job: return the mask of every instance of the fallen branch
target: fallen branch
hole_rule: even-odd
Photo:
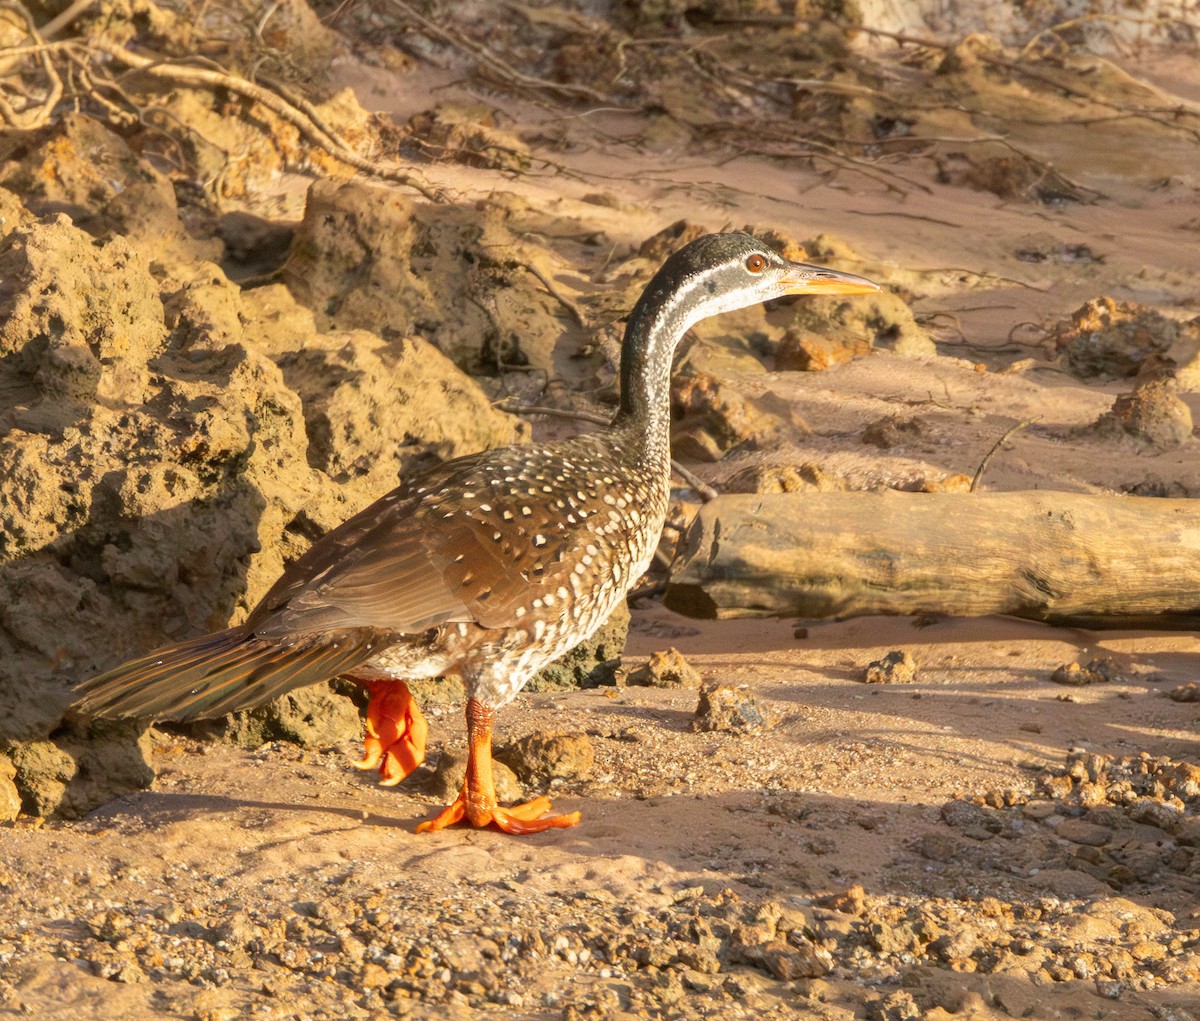
[[[80,44],[86,50],[103,54],[123,65],[149,77],[181,86],[225,89],[259,104],[293,127],[307,140],[340,161],[371,176],[393,181],[411,188],[431,201],[446,202],[446,196],[409,171],[396,167],[384,166],[360,156],[317,118],[299,108],[278,92],[227,72],[143,57],[112,41],[97,37]]]
[[[698,617],[793,615],[806,618],[933,613],[966,616],[1009,614],[1041,620],[1134,625],[1193,615],[1200,621],[1200,500],[1100,496],[1044,491],[956,494],[910,494],[887,491],[765,495],[724,495],[702,507],[680,545],[665,603],[673,609]]]

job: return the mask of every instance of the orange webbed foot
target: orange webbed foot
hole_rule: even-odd
[[[579,811],[557,816],[545,816],[546,812],[552,807],[550,799],[543,796],[521,805],[516,805],[505,808],[494,804],[490,807],[475,806],[472,811],[468,811],[467,796],[464,790],[455,801],[436,816],[419,824],[416,832],[434,832],[465,820],[478,829],[492,824],[503,832],[516,835],[535,833],[550,829],[567,828],[577,824],[581,817]]]
[[[409,775],[424,760],[428,724],[403,681],[366,681],[370,696],[364,738],[364,757],[351,763],[358,769],[368,769],[378,767],[382,785],[393,786]]]
[[[417,832],[433,832],[465,820],[476,829],[492,825],[509,834],[526,834],[574,826],[580,821],[580,812],[557,816],[545,816],[551,807],[550,798],[538,797],[527,803],[506,808],[497,805],[492,766],[491,743],[493,712],[491,707],[471,696],[466,707],[469,743],[466,775],[462,788],[454,802],[433,818],[418,825]]]

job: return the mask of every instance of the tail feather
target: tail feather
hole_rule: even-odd
[[[261,639],[242,628],[233,628],[155,650],[147,655],[128,662],[77,686],[75,709],[88,716],[183,720],[210,718],[259,705],[293,689],[315,683],[351,669],[368,658],[376,636],[362,632],[349,632],[285,644]]]

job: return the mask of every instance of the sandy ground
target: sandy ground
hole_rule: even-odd
[[[775,724],[758,736],[692,732],[695,690],[628,687],[525,697],[501,716],[501,741],[540,729],[588,735],[596,757],[589,773],[555,781],[556,808],[583,810],[580,827],[519,841],[494,832],[411,832],[437,805],[416,779],[389,791],[349,767],[350,747],[306,751],[276,744],[251,752],[160,734],[156,741],[157,785],[76,822],[0,830],[1,882],[14,924],[0,939],[3,1011],[40,1017],[355,1018],[395,1014],[434,1018],[497,1008],[514,1017],[829,1017],[875,1016],[1190,1017],[1200,988],[1200,883],[1191,842],[1111,805],[1087,808],[1048,794],[1039,777],[1061,774],[1070,750],[1194,761],[1200,710],[1164,695],[1197,674],[1200,644],[1193,635],[1089,634],[1010,620],[948,621],[920,628],[907,618],[811,625],[802,639],[788,621],[743,621],[701,626],[658,608],[636,612],[628,661],[670,644],[683,648],[704,679],[745,688]],[[1123,677],[1091,687],[1062,687],[1048,678],[1060,663],[1109,654]],[[865,686],[863,666],[895,647],[912,653],[918,668],[914,683]],[[434,709],[433,744],[463,744],[457,709]],[[882,1014],[887,996],[908,1013]],[[971,804],[991,792],[997,810]]]
[[[419,837],[412,828],[438,806],[423,774],[388,790],[348,766],[354,747],[307,750],[271,744],[253,752],[156,731],[156,785],[73,822],[26,820],[0,831],[0,1015],[54,1019],[467,1017],[490,1010],[515,1018],[1081,1018],[1193,1020],[1200,1015],[1200,784],[1182,764],[1199,762],[1200,704],[1166,697],[1200,673],[1197,633],[1088,633],[1008,620],[690,621],[646,600],[636,605],[627,663],[674,645],[708,680],[735,686],[765,710],[770,726],[756,734],[693,732],[696,690],[629,687],[526,696],[499,716],[500,741],[540,730],[586,736],[595,765],[551,784],[557,808],[584,812],[579,828],[522,839],[458,829]],[[546,170],[503,182],[503,187],[633,245],[680,216],[712,226],[770,223],[801,238],[830,231],[871,261],[925,281],[914,308],[954,315],[938,358],[906,362],[880,355],[824,373],[762,381],[795,401],[817,437],[805,442],[846,469],[900,475],[925,465],[968,474],[1007,427],[1039,411],[1042,423],[1014,437],[988,473],[989,486],[1110,492],[1153,479],[1200,491],[1194,444],[1163,452],[1069,440],[1064,430],[1092,421],[1128,383],[1082,384],[1051,363],[1037,345],[1014,349],[1008,335],[1018,323],[1045,323],[1102,294],[1195,312],[1200,255],[1194,143],[1130,152],[1126,138],[1080,150],[1081,137],[1028,128],[1023,139],[1110,196],[1104,203],[1050,208],[931,181],[901,196],[846,174],[833,178],[762,159],[713,160],[636,147],[637,126],[618,114],[576,119],[496,99],[530,134],[554,126],[574,143],[553,153],[571,175]],[[913,401],[931,401],[955,440],[935,450],[862,453],[844,437]],[[1047,245],[1086,244],[1104,257],[1098,264],[1023,263],[1013,253],[1032,238]],[[895,648],[911,653],[918,672],[911,684],[863,685],[865,665]],[[349,64],[340,69],[369,108],[401,107],[379,71]],[[1111,656],[1114,679],[1077,688],[1050,682],[1057,666]],[[464,195],[484,197],[501,182],[462,167],[440,167],[430,175]],[[432,707],[432,749],[463,746],[458,709]],[[1158,84],[1186,95],[1198,85],[1194,63],[1156,66]],[[458,80],[450,72],[426,74],[410,94]],[[296,212],[299,190],[278,196],[277,212]],[[601,190],[615,203],[584,202]],[[1196,416],[1200,398],[1181,394]]]

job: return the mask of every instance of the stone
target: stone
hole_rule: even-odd
[[[807,426],[786,403],[767,394],[753,397],[739,391],[736,386],[708,372],[701,371],[689,376],[678,376],[673,379],[671,390],[672,413],[675,420],[674,432],[696,425],[703,429],[722,453],[743,444],[753,447],[769,445],[785,433],[804,435],[809,431]]]
[[[64,716],[78,681],[163,644],[235,623],[313,540],[394,486],[400,474],[433,461],[520,439],[528,427],[493,408],[484,390],[425,340],[411,336],[319,331],[315,318],[281,284],[244,291],[202,256],[221,243],[150,245],[107,232],[137,221],[157,238],[149,207],[177,219],[171,185],[122,151],[123,141],[96,135],[110,208],[87,226],[106,231],[94,237],[62,215],[34,218],[12,193],[0,187],[0,209],[8,232],[0,257],[0,390],[25,396],[0,408],[0,600],[6,608],[0,631],[0,734],[27,812],[77,814],[152,779],[136,726],[88,725]],[[321,688],[232,723],[230,734],[245,744],[280,738],[321,745],[347,740],[360,732],[354,705]],[[0,182],[48,170],[52,152],[13,147],[0,140]],[[88,167],[70,167],[44,198],[51,205],[89,194]]]
[[[1111,841],[1113,834],[1111,829],[1082,819],[1068,818],[1058,825],[1055,831],[1058,836],[1077,844],[1099,847],[1106,845]]]
[[[1117,396],[1110,410],[1099,417],[1093,427],[1097,432],[1125,434],[1156,447],[1166,449],[1177,447],[1190,441],[1194,431],[1194,423],[1190,408],[1173,392],[1171,382],[1164,380],[1156,380],[1140,386],[1131,392]]]
[[[921,856],[932,861],[949,862],[956,860],[963,853],[963,843],[943,833],[929,832],[922,835],[916,843],[915,848]]]
[[[437,765],[428,787],[430,794],[448,803],[458,796],[462,788],[466,773],[467,757],[465,751],[443,748],[439,755]],[[493,763],[493,775],[497,799],[501,806],[520,802],[524,795],[519,781],[512,768],[496,759]]]
[[[630,685],[664,688],[699,688],[702,681],[701,675],[675,647],[670,648],[652,653],[647,662],[629,673],[626,679]]]
[[[1041,869],[1030,881],[1034,888],[1060,898],[1068,900],[1090,898],[1111,893],[1108,884],[1086,872],[1073,869],[1056,868],[1058,869]]]
[[[799,945],[772,940],[765,943],[737,948],[730,957],[737,962],[751,965],[782,981],[819,978],[828,974],[833,968],[833,958],[829,952],[806,941]]]
[[[921,358],[936,355],[936,347],[928,331],[922,326],[900,296],[887,289],[868,295],[857,295],[850,299],[836,298],[829,302],[796,301],[791,306],[791,319],[787,328],[802,336],[806,334],[825,338],[830,342],[829,351],[839,352],[864,344],[868,349],[887,350],[903,357]],[[810,262],[857,273],[874,272],[843,242],[825,234],[802,243]]]
[[[0,823],[12,821],[17,818],[21,810],[21,797],[14,781],[16,774],[16,769],[12,762],[4,755],[0,755]]]
[[[773,721],[767,711],[745,690],[730,685],[710,684],[701,689],[698,703],[691,724],[691,730],[698,732],[720,732],[738,734],[754,734],[770,727]]]
[[[1054,328],[1049,337],[1059,350],[1065,354],[1072,371],[1084,378],[1100,377],[1117,378],[1132,376],[1155,366],[1169,365],[1193,352],[1196,341],[1200,339],[1200,319],[1183,324],[1148,306],[1101,297],[1087,302]]]
[[[962,831],[965,835],[977,840],[988,839],[1001,831],[1003,824],[997,812],[969,801],[958,799],[943,803],[940,814],[945,823],[955,829]]]
[[[495,752],[495,758],[510,767],[522,782],[527,783],[556,778],[578,778],[586,776],[592,769],[595,757],[594,746],[586,733],[552,733],[539,731],[524,736]]]
[[[1174,687],[1167,692],[1167,696],[1170,700],[1181,703],[1189,703],[1200,702],[1200,687],[1194,682],[1189,682]]]
[[[285,741],[308,747],[326,747],[360,739],[363,733],[363,724],[357,707],[351,698],[332,692],[327,685],[316,685],[289,692],[267,705],[233,714],[223,721],[222,737],[244,747],[256,747],[271,741]]]
[[[900,650],[893,650],[885,655],[882,659],[870,662],[867,666],[861,680],[869,684],[904,684],[915,683],[917,679],[916,663],[910,653]]]
[[[397,189],[353,180],[327,178],[315,181],[309,190],[304,217],[297,230],[283,278],[298,300],[313,310],[321,330],[367,330],[388,342],[416,335],[439,349],[457,365],[501,373],[505,366],[527,366],[554,373],[554,353],[561,343],[582,341],[583,327],[564,324],[561,305],[525,267],[532,262],[548,278],[556,275],[559,267],[508,227],[509,217],[521,213],[521,200],[496,193],[487,203],[460,205],[421,205]]]
[[[447,101],[413,115],[408,124],[413,135],[448,159],[468,166],[489,168],[501,171],[519,172],[528,168],[530,160],[528,146],[516,135],[497,127],[495,110],[482,103],[464,104]]]
[[[865,427],[860,437],[861,442],[884,449],[907,445],[920,440],[928,434],[928,429],[920,418],[901,419],[890,415],[871,423]]]
[[[923,1013],[910,992],[901,989],[892,992],[883,997],[869,1001],[866,1005],[866,1015],[869,1021],[921,1021]]]
[[[786,330],[775,350],[775,367],[777,371],[824,371],[870,353],[872,345],[867,337],[861,335],[846,337],[836,335],[826,336],[802,328],[792,327]]]
[[[64,728],[50,740],[0,742],[0,756],[6,756],[15,768],[13,782],[20,795],[23,809],[33,815],[44,816],[55,814],[65,818],[78,818],[115,795],[148,787],[154,778],[150,737],[132,721],[98,721],[89,725]]]
[[[1125,680],[1117,670],[1114,661],[1110,658],[1090,660],[1085,666],[1076,661],[1056,667],[1049,679],[1054,683],[1069,686],[1079,686]]]

